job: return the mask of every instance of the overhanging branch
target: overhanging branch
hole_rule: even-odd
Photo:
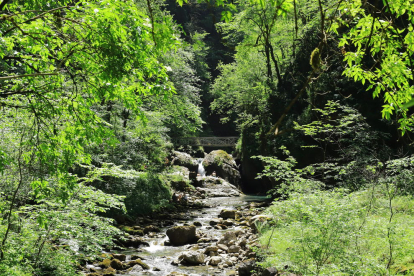
[[[21,78],[30,77],[47,76],[58,75],[58,73],[38,73],[34,74],[30,74],[20,75],[12,76],[0,77],[0,80],[5,80]]]

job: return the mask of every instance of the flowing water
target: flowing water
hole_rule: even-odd
[[[144,271],[139,275],[149,275],[164,276],[172,272],[179,272],[191,275],[229,275],[236,268],[228,268],[227,271],[220,271],[216,268],[208,265],[192,266],[175,266],[170,263],[179,256],[183,252],[196,245],[172,246],[164,246],[164,242],[169,240],[165,233],[168,228],[163,228],[161,233],[155,238],[147,238],[145,239],[151,246],[138,249],[132,249],[118,252],[127,255],[127,261],[133,254],[142,257],[143,261],[152,268],[148,271]],[[175,225],[182,225],[185,223],[192,224],[196,221],[200,222],[202,226],[196,228],[211,237],[219,238],[225,230],[218,230],[209,226],[209,221],[217,217],[222,209],[233,209],[239,206],[248,204],[253,201],[258,202],[266,200],[266,197],[260,196],[252,196],[246,195],[239,197],[231,197],[209,198],[205,199],[206,203],[213,207],[194,210],[187,210],[187,215],[191,218],[187,221],[176,221]],[[230,229],[236,231],[237,226]],[[160,271],[153,271],[154,267]],[[125,276],[130,274],[121,274]]]
[[[197,174],[198,174],[203,177],[204,177],[206,173],[204,168],[202,164],[203,160],[204,159],[198,159],[198,169]]]

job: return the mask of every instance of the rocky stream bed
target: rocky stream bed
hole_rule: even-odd
[[[184,191],[189,198],[186,202],[176,203],[175,211],[164,212],[151,217],[142,217],[137,219],[135,225],[118,226],[127,233],[127,239],[119,242],[119,247],[103,253],[99,260],[87,263],[83,267],[84,274],[89,276],[130,275],[177,275],[229,275],[250,276],[255,268],[256,254],[252,248],[258,246],[255,224],[259,222],[266,223],[267,217],[260,214],[268,204],[267,197],[243,195],[239,189],[227,181],[235,178],[235,169],[231,169],[230,177],[203,176],[199,175],[193,182],[197,188]],[[277,275],[276,271],[268,269],[257,274],[262,276]],[[201,163],[185,157],[191,166],[196,166]],[[235,163],[227,162],[226,167],[230,165]],[[182,160],[180,164],[184,168]]]
[[[251,275],[249,271],[253,269],[255,254],[251,249],[257,245],[257,237],[254,233],[254,221],[262,218],[259,214],[266,204],[265,197],[243,195],[232,185],[223,181],[223,184],[209,184],[217,186],[213,188],[204,187],[195,189],[190,195],[188,205],[179,207],[177,212],[165,214],[159,214],[158,218],[141,218],[137,226],[122,226],[129,234],[129,238],[122,243],[122,248],[103,254],[106,258],[99,262],[88,263],[84,266],[86,275],[90,276],[107,275],[236,275]],[[222,197],[223,192],[233,195],[232,197]]]

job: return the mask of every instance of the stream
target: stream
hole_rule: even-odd
[[[152,237],[145,236],[144,241],[148,242],[149,247],[134,248],[110,253],[117,253],[126,255],[126,262],[130,261],[132,255],[138,255],[144,262],[150,266],[149,270],[143,271],[138,274],[125,272],[115,275],[166,275],[175,272],[179,275],[185,274],[194,276],[197,275],[235,275],[236,266],[221,269],[216,266],[207,265],[205,264],[196,266],[172,265],[173,260],[177,259],[182,252],[190,249],[195,250],[199,249],[199,244],[189,244],[181,246],[163,246],[169,240],[166,234],[166,230],[173,226],[169,226],[161,229],[161,232]],[[197,209],[187,209],[184,216],[190,219],[186,220],[178,220],[174,222],[174,226],[186,224],[191,225],[198,221],[202,226],[197,227],[197,231],[201,231],[213,241],[217,241],[226,231],[234,231],[243,228],[240,226],[236,226],[223,230],[216,229],[209,224],[210,220],[217,219],[222,209],[234,209],[238,207],[248,207],[251,202],[262,202],[268,198],[262,196],[243,195],[236,197],[216,197],[203,199],[204,203],[212,207]]]
[[[113,249],[109,252],[102,252],[107,254],[101,262],[90,264],[86,264],[84,273],[89,276],[129,275],[134,276],[140,275],[169,276],[244,275],[249,275],[255,261],[256,253],[251,249],[259,245],[254,229],[257,222],[266,223],[266,216],[260,215],[269,202],[267,196],[244,195],[237,186],[240,181],[240,174],[237,166],[232,157],[223,151],[213,151],[203,159],[193,159],[189,154],[174,152],[177,156],[171,163],[175,165],[184,165],[189,161],[192,168],[196,168],[196,177],[191,180],[194,188],[188,188],[177,185],[171,184],[174,189],[172,201],[175,205],[171,210],[165,211],[152,217],[139,217],[132,226],[118,226],[129,234],[125,240],[120,240],[118,250]],[[222,164],[207,171],[202,164],[210,164],[215,162]],[[185,168],[175,172],[189,178],[189,169]]]

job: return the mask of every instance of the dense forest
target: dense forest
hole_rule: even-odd
[[[184,145],[177,142],[179,137],[239,137],[235,147],[221,148],[231,153],[242,176],[238,187],[246,194],[266,195],[273,202],[263,213],[265,220],[254,227],[260,239],[254,248],[256,276],[269,267],[290,275],[411,275],[414,271],[414,188],[412,144],[414,93],[414,4],[412,0],[112,0],[0,0],[0,275],[84,275],[83,264],[115,246],[127,235],[122,227],[140,217],[178,209],[171,199],[180,182],[189,190],[194,190],[193,183],[183,176],[175,161],[179,153],[201,158],[218,147]]]

